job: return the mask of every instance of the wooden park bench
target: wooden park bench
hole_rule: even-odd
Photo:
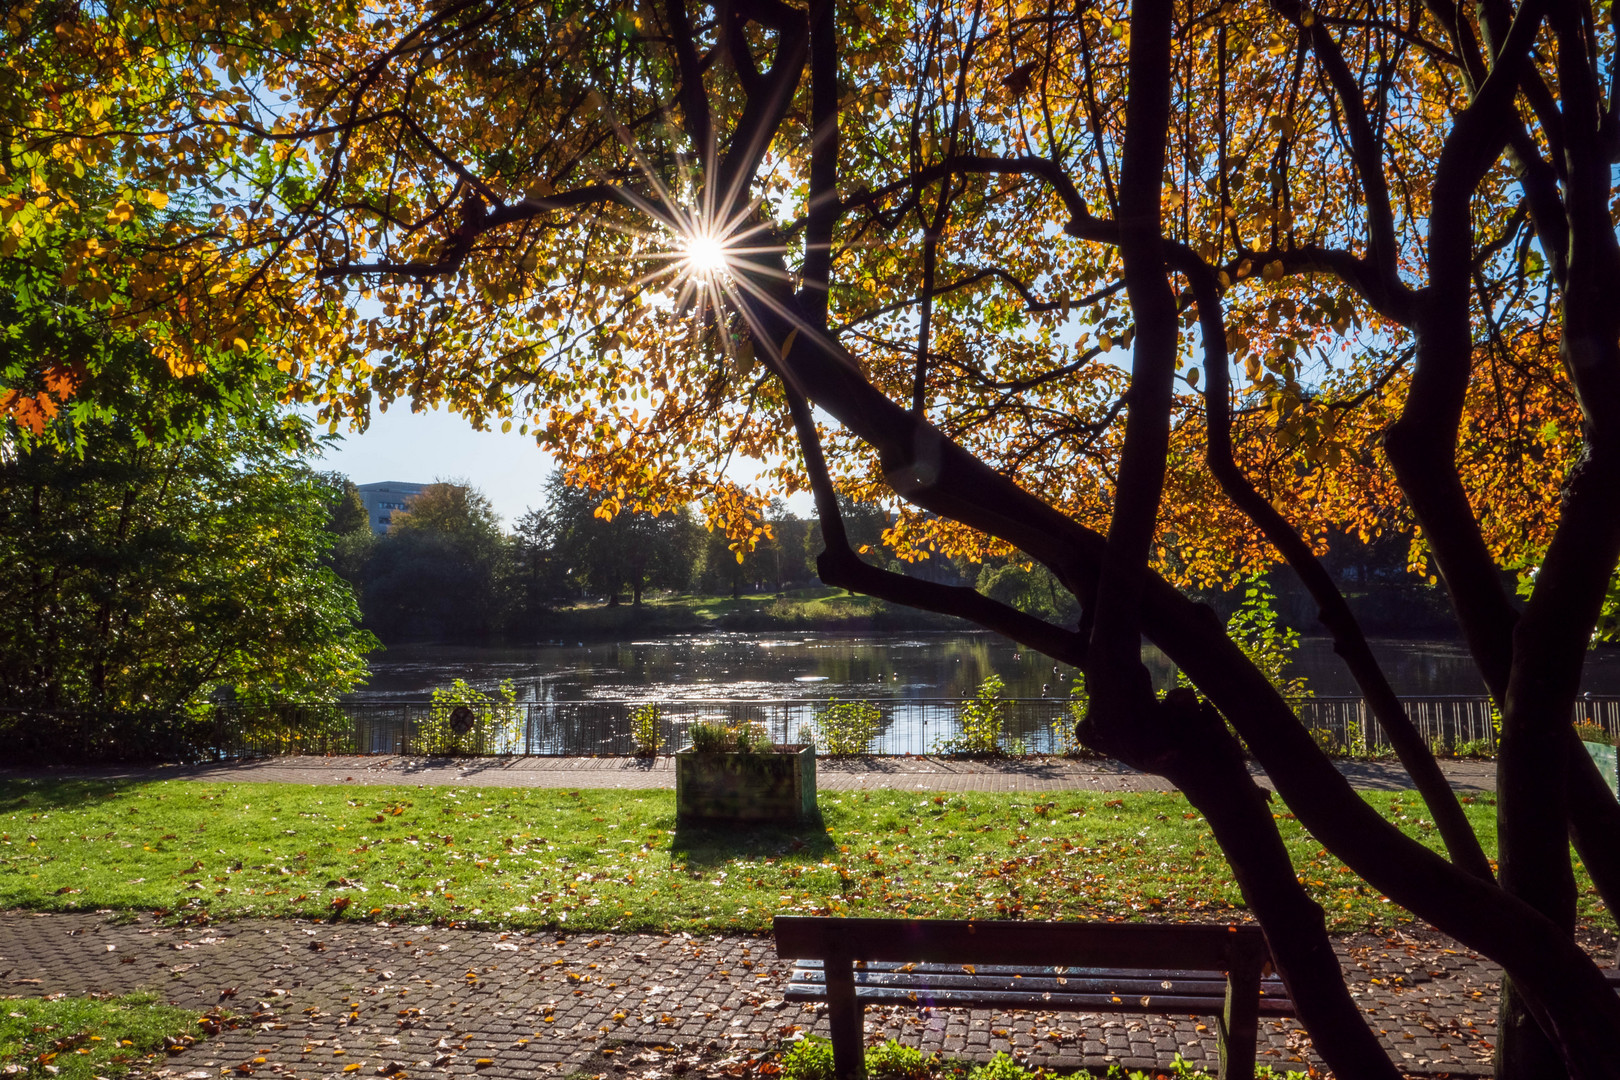
[[[1279,978],[1261,975],[1271,957],[1261,930],[1251,926],[874,919],[782,916],[773,921],[778,956],[796,961],[785,997],[791,1001],[826,1002],[836,1071],[839,1078],[857,1077],[863,1068],[863,1009],[868,1004],[917,1008],[950,1007],[1213,1016],[1217,1019],[1221,1080],[1250,1080],[1254,1073],[1259,1016],[1293,1016],[1293,1006]]]

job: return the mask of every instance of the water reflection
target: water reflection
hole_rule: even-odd
[[[1483,697],[1488,692],[1465,646],[1460,642],[1397,640],[1372,640],[1371,647],[1397,694],[1407,697],[1454,696]],[[1330,638],[1304,638],[1289,673],[1305,675],[1316,696],[1360,696],[1348,668],[1333,651]],[[1587,653],[1581,686],[1585,692],[1601,695],[1620,694],[1620,649],[1604,646]]]
[[[355,698],[373,701],[418,699],[459,677],[484,688],[510,678],[524,701],[633,701],[651,699],[767,700],[841,698],[908,699],[969,697],[992,672],[1003,678],[1008,698],[1067,698],[1075,670],[989,634],[887,636],[815,634],[762,638],[736,633],[686,636],[613,644],[500,648],[453,646],[398,646],[373,656],[373,679]],[[1383,641],[1373,643],[1397,692],[1403,696],[1480,695],[1484,690],[1462,645],[1444,642]],[[1305,639],[1294,667],[1320,696],[1356,695],[1354,682],[1326,639]],[[1584,689],[1598,694],[1620,694],[1620,649],[1589,653]],[[1160,688],[1173,682],[1173,667],[1150,645],[1143,655]]]
[[[1068,697],[1074,670],[988,634],[885,636],[806,635],[760,639],[744,634],[714,634],[612,644],[502,648],[442,646],[400,646],[373,656],[373,679],[358,697],[363,699],[418,698],[458,677],[483,687],[511,678],[525,701],[670,698],[751,700],[840,697],[928,698],[968,697],[992,672],[1003,678],[1007,697]],[[1170,667],[1155,652],[1150,661],[1162,680],[1169,681]]]

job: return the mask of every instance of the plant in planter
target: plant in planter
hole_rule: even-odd
[[[806,745],[772,743],[767,732],[759,725],[730,726],[704,722],[687,729],[692,744],[676,754],[677,820],[681,823],[718,822],[802,822],[812,820],[816,813],[814,747]]]

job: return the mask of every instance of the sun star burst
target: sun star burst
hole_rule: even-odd
[[[690,272],[695,276],[706,279],[711,279],[722,274],[728,269],[729,257],[724,243],[720,238],[710,233],[695,233],[685,238],[683,244],[685,261]]]

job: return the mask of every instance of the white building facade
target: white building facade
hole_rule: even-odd
[[[380,535],[388,531],[394,513],[406,510],[410,499],[421,493],[429,485],[409,482],[385,481],[356,485],[367,514],[368,521],[375,535]]]

